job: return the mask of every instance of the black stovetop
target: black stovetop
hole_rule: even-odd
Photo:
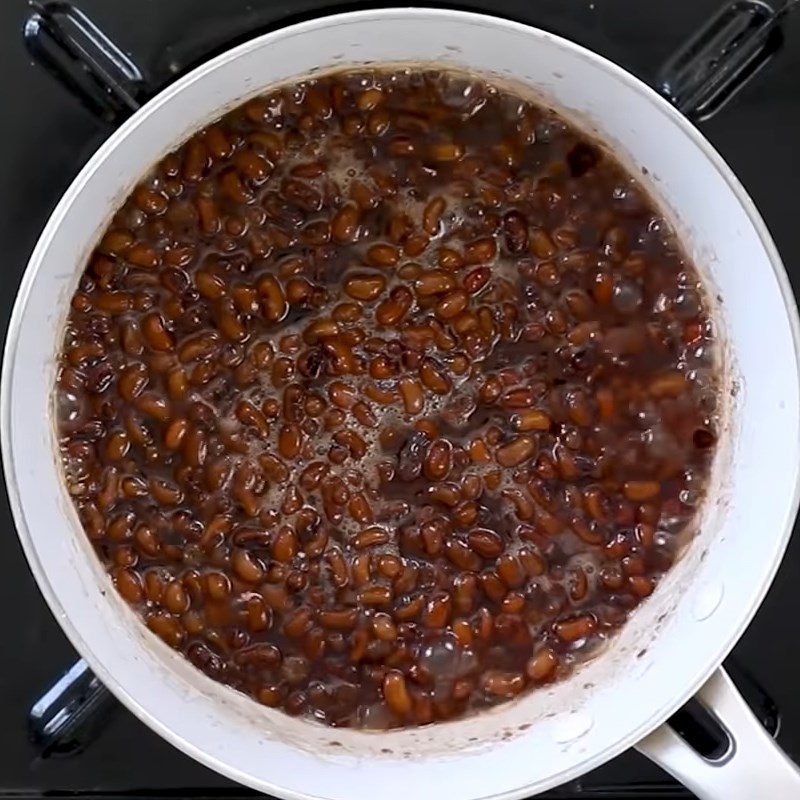
[[[0,631],[4,631],[0,667],[0,797],[26,798],[46,795],[178,797],[241,796],[248,793],[182,755],[119,707],[82,752],[48,759],[28,738],[27,719],[31,705],[77,658],[41,598],[18,545],[4,491],[0,493]],[[4,335],[16,291],[28,257],[50,211],[85,161],[110,132],[30,60],[22,45],[21,29],[29,10],[25,0],[0,0],[0,287],[0,331]],[[800,229],[794,175],[800,175],[800,99],[795,82],[800,70],[800,16],[799,12],[784,19],[784,47],[732,104],[700,127],[736,171],[763,214],[781,252],[796,292],[800,287]],[[80,0],[79,5],[144,68],[155,85],[161,85],[208,53],[255,31],[340,5],[323,0]],[[650,81],[659,64],[717,8],[721,0],[465,0],[461,6],[518,19],[556,32],[592,48]],[[795,537],[770,594],[734,653],[733,660],[774,700],[782,717],[778,740],[793,759],[800,760],[800,696],[794,679],[800,658],[800,639],[793,634],[800,582],[800,536]],[[570,786],[548,795],[561,798],[691,797],[639,754],[629,752]]]

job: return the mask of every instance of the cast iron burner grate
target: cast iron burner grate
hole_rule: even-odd
[[[198,6],[223,6],[232,12],[223,18],[210,15],[212,30],[179,27],[185,37],[173,46],[158,48],[146,74],[69,3],[33,4],[24,28],[28,51],[99,119],[104,136],[156,91],[203,60],[261,32],[320,14],[367,7],[367,4],[334,5],[327,0],[310,0],[293,4],[291,14],[278,3],[265,2],[259,8],[244,0],[191,0]],[[656,73],[653,81],[663,94],[696,121],[706,120],[723,107],[782,47],[785,15],[799,0],[776,1],[775,10],[755,0],[741,0],[713,14],[713,0],[705,7],[706,21],[701,30]],[[37,754],[30,771],[51,760],[85,763],[91,772],[93,751],[101,750],[99,739],[109,736],[128,714],[82,661],[78,661],[33,704],[28,717],[29,736]],[[628,771],[628,753],[613,763],[543,796],[554,798],[688,798],[693,795],[652,766],[643,779],[641,769]],[[571,18],[555,0],[543,0],[536,12],[519,0],[508,0],[491,10],[469,2],[470,10],[500,13],[576,38],[614,58],[617,54],[606,39],[600,21],[602,0],[575,1]],[[200,785],[189,789],[171,788],[124,791],[95,788],[76,790],[5,789],[0,757],[0,798],[58,797],[237,798],[257,795],[214,776],[203,787],[204,769],[197,766]],[[669,720],[674,729],[710,758],[721,748],[719,728],[696,701],[691,701]],[[781,716],[776,703],[748,670],[732,659],[725,666],[770,735],[779,734]],[[157,18],[179,1],[150,0],[141,4]],[[616,14],[634,13],[639,3],[618,1]],[[113,11],[110,3],[94,3],[96,13]],[[137,779],[137,765],[130,761],[131,783]],[[653,9],[660,3],[671,9],[670,0],[653,0]],[[90,774],[85,782],[87,787],[99,786]],[[114,4],[120,16],[126,3],[120,0]],[[176,761],[181,755],[168,751]]]

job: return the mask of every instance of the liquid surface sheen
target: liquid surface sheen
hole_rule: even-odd
[[[65,480],[85,530],[118,590],[151,630],[208,675],[273,706],[336,726],[379,728],[425,724],[491,705],[565,676],[619,628],[679,555],[703,496],[717,436],[715,349],[706,301],[696,272],[645,190],[606,151],[551,111],[466,74],[402,69],[343,73],[284,87],[239,107],[164,158],[126,200],[91,256],[72,300],[55,393]]]

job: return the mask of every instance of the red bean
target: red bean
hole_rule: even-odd
[[[531,436],[520,436],[499,448],[496,454],[496,459],[499,464],[504,467],[513,467],[522,463],[534,455],[536,448],[536,442]]]
[[[385,278],[379,275],[357,274],[347,279],[344,285],[344,290],[347,294],[355,299],[366,302],[374,300],[383,292],[386,284]]]
[[[331,232],[334,239],[339,242],[349,242],[356,238],[360,216],[358,208],[353,204],[346,204],[337,212],[332,221],[331,226]]]
[[[257,290],[262,298],[262,302],[265,318],[270,322],[279,322],[285,317],[288,312],[288,306],[283,288],[274,276],[270,275],[265,275],[257,282]]]
[[[173,338],[166,328],[164,320],[160,314],[156,313],[152,313],[145,316],[142,321],[142,332],[147,343],[152,349],[159,351],[166,351],[171,350],[174,346]]]
[[[400,285],[391,291],[388,299],[381,302],[376,309],[375,318],[379,325],[390,327],[397,325],[406,315],[410,309],[413,301],[413,296],[410,290]]]
[[[534,681],[539,682],[547,680],[553,675],[558,663],[558,659],[555,653],[552,649],[545,647],[529,660],[526,666],[526,672],[529,678]]]
[[[383,692],[388,706],[397,714],[402,718],[408,716],[412,709],[411,699],[406,684],[405,678],[400,670],[389,670],[386,675],[383,682]]]
[[[468,540],[470,548],[483,558],[495,558],[501,554],[503,550],[503,542],[500,536],[496,533],[487,529],[473,529],[469,534]]]
[[[482,687],[484,691],[491,695],[502,697],[510,697],[518,694],[525,688],[525,681],[524,676],[518,673],[508,672],[493,670],[484,674],[482,681]]]

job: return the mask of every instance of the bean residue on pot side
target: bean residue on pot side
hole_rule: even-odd
[[[339,73],[277,89],[232,111],[163,159],[122,205],[92,255],[72,300],[55,394],[65,480],[85,530],[119,591],[155,633],[207,674],[271,706],[337,726],[380,728],[431,723],[499,702],[566,675],[623,624],[678,556],[701,501],[715,448],[717,384],[712,326],[698,275],[645,190],[608,153],[554,113],[464,73],[407,69]]]

